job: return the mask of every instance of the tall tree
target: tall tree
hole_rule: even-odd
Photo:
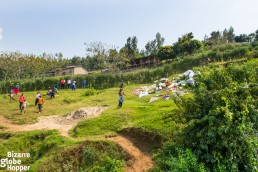
[[[230,43],[234,42],[234,38],[235,36],[234,32],[234,28],[231,26],[228,31],[228,35],[227,38],[229,43]]]
[[[160,49],[161,46],[163,46],[165,40],[164,37],[162,37],[160,33],[157,33],[156,36],[157,49]]]
[[[250,42],[254,42],[255,40],[255,33],[251,33],[248,35],[250,40],[248,41]]]
[[[136,57],[137,59],[137,57],[139,53],[137,45],[138,41],[137,37],[135,36],[131,37],[133,38],[130,37],[128,38],[126,43],[124,47],[127,49],[127,58],[131,61],[133,61]]]
[[[235,36],[235,42],[249,42],[250,41],[250,37],[246,34],[240,34],[239,36]]]
[[[174,51],[173,53],[173,49],[172,46],[168,45],[170,46],[161,46],[157,54],[158,56],[161,60],[165,60],[167,61],[168,59],[172,59],[176,57]]]
[[[255,41],[258,41],[258,28],[255,32]]]
[[[201,42],[195,39],[193,39],[194,37],[192,32],[191,32],[187,34],[186,34],[179,38],[177,42],[173,44],[173,50],[176,55],[179,55],[184,56],[186,54],[190,54],[190,55],[201,48],[202,44]]]
[[[87,53],[88,51],[88,55],[92,56],[96,56],[97,62],[98,62],[98,66],[102,73],[102,70],[108,66],[108,45],[106,44],[101,43],[103,42],[93,42],[88,44],[86,43],[85,42],[86,48]]]
[[[146,45],[145,46],[146,52],[145,50],[145,55],[157,55],[159,48],[164,44],[164,40],[165,40],[161,35],[160,33],[157,33],[155,39],[151,41],[148,41]]]

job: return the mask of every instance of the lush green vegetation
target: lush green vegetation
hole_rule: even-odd
[[[21,158],[23,165],[30,165],[30,171],[47,171],[86,171],[114,171],[119,172],[123,171],[125,155],[122,150],[118,146],[111,142],[105,141],[97,141],[75,142],[68,139],[64,137],[60,136],[58,132],[54,130],[50,130],[46,131],[34,131],[16,134],[12,135],[9,139],[4,142],[0,143],[0,158],[5,158],[7,157],[6,153],[11,150],[15,152],[19,152],[30,153],[30,158]]]
[[[103,141],[89,141],[70,147],[66,147],[51,155],[43,158],[39,161],[32,167],[32,171],[40,171],[44,172],[55,171],[77,171],[104,172],[109,172],[111,171],[116,172],[120,172],[124,171],[124,163],[125,155],[122,150],[118,146],[111,142]]]
[[[205,35],[204,40],[195,40],[192,32],[185,34],[178,38],[178,41],[170,45],[164,45],[165,38],[159,33],[155,34],[155,39],[147,42],[144,50],[139,50],[137,45],[138,41],[137,36],[128,37],[124,46],[119,49],[115,46],[107,45],[101,42],[97,42],[85,43],[87,57],[80,57],[76,56],[71,59],[64,58],[61,52],[54,54],[48,54],[44,53],[38,56],[31,54],[23,54],[19,52],[2,52],[0,55],[0,81],[13,81],[23,79],[29,79],[44,78],[47,71],[64,67],[71,65],[80,65],[91,71],[100,70],[101,72],[106,69],[113,73],[119,72],[133,65],[136,59],[148,56],[156,56],[163,60],[168,60],[180,58],[197,53],[204,52],[217,46],[225,45],[235,43],[252,43],[258,40],[258,29],[253,33],[247,34],[235,35],[233,27],[231,27],[222,32],[218,31],[214,31],[210,33],[210,36]]]
[[[146,69],[124,74],[105,74],[74,77],[80,84],[83,78],[87,78],[87,89],[67,90],[61,90],[54,100],[45,95],[46,101],[44,105],[42,114],[38,114],[34,106],[35,90],[41,90],[42,94],[46,88],[59,82],[60,78],[37,79],[33,82],[29,81],[20,81],[22,91],[26,91],[25,95],[29,105],[25,114],[20,114],[18,108],[18,102],[14,101],[10,103],[7,94],[1,94],[0,99],[1,103],[8,106],[0,106],[1,114],[13,123],[18,124],[26,124],[35,123],[39,116],[59,115],[63,116],[82,107],[89,106],[105,106],[110,107],[98,117],[79,122],[69,133],[76,141],[60,136],[56,130],[46,131],[33,131],[21,133],[6,132],[4,123],[0,127],[0,158],[5,157],[8,150],[31,153],[31,158],[22,160],[24,164],[30,164],[33,171],[123,171],[126,157],[119,147],[110,142],[104,141],[84,141],[93,137],[119,133],[153,145],[150,150],[154,154],[155,165],[152,171],[257,171],[258,123],[257,112],[258,102],[258,72],[257,68],[258,44],[254,43],[213,45],[207,49],[191,55],[186,55],[194,52],[181,52],[183,56],[178,56],[176,61],[153,69]],[[192,92],[182,97],[175,97],[166,101],[161,99],[151,103],[149,101],[155,94],[140,98],[132,94],[133,90],[163,77],[173,77],[189,69],[199,70],[202,74],[196,77],[197,84],[193,87],[186,87]],[[125,82],[125,102],[122,108],[117,108],[118,86],[122,78]],[[6,93],[10,83],[1,82],[1,92]],[[71,78],[67,75],[66,79]]]
[[[241,65],[231,65],[225,69],[213,69],[208,72],[204,70],[197,80],[198,84],[193,88],[194,97],[185,99],[176,99],[176,103],[179,108],[176,115],[180,115],[181,119],[187,125],[174,142],[167,146],[156,156],[157,164],[156,168],[162,171],[179,171],[183,169],[186,171],[190,170],[197,171],[256,171],[258,166],[258,157],[257,152],[258,140],[257,136],[258,130],[258,120],[257,116],[258,98],[258,80],[257,59]]]
[[[183,72],[196,66],[205,65],[211,62],[226,62],[230,63],[230,61],[243,60],[249,59],[254,57],[258,57],[258,43],[246,44],[224,44],[220,46],[215,46],[210,50],[183,57],[184,58],[178,58],[178,60],[162,66],[154,68],[139,70],[132,72],[121,74],[102,74],[79,76],[65,76],[65,80],[72,79],[77,81],[77,87],[81,87],[81,83],[85,78],[87,81],[87,88],[102,89],[115,87],[119,85],[122,79],[128,84],[135,84],[150,83],[160,78],[165,77],[178,73]],[[11,81],[14,82],[19,82],[22,91],[30,91],[43,90],[56,84],[60,83],[61,77],[54,77],[56,78],[37,79],[33,80]],[[0,82],[0,93],[7,93],[10,88],[11,82]]]

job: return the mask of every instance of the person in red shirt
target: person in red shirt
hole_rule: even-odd
[[[19,99],[20,106],[20,110],[22,110],[23,101],[24,103],[26,100],[24,94],[22,93]]]
[[[61,89],[64,89],[65,83],[66,82],[64,78],[61,80]]]

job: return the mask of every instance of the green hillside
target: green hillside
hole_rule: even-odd
[[[258,171],[258,156],[257,152],[258,142],[258,110],[258,70],[257,47],[250,44],[236,45],[219,46],[213,49],[182,58],[157,68],[140,70],[123,74],[106,74],[75,77],[79,82],[86,77],[90,84],[84,89],[79,88],[74,91],[69,89],[59,90],[55,98],[51,99],[46,94],[42,113],[39,114],[34,104],[36,92],[39,88],[42,94],[46,93],[48,85],[58,82],[60,78],[50,78],[46,80],[33,82],[20,80],[20,83],[29,104],[24,114],[19,111],[18,95],[11,102],[6,92],[9,83],[2,82],[2,88],[0,112],[2,122],[0,128],[0,159],[5,158],[8,151],[21,152],[30,152],[30,158],[22,158],[22,164],[30,166],[30,171],[124,171],[131,156],[121,147],[107,138],[120,135],[131,139],[140,150],[150,155],[155,161],[151,171]],[[39,116],[51,116],[56,115],[65,116],[82,107],[108,107],[101,115],[87,120],[82,120],[69,131],[69,137],[61,136],[58,130],[46,130],[20,131],[17,126],[31,125],[37,122]],[[178,90],[174,92],[164,86],[162,90],[156,91],[154,87],[147,96],[140,97],[136,93],[139,89],[143,90],[153,85],[155,80],[159,80],[164,77],[171,83],[182,83],[177,86]],[[121,79],[125,80],[124,93],[125,101],[122,108],[118,108],[118,92]],[[193,70],[197,74],[193,77],[196,81],[195,85],[184,84],[188,78],[181,74],[189,69]],[[207,64],[202,61],[207,58],[211,59]],[[151,98],[159,98],[151,103]]]

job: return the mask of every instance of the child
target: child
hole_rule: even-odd
[[[119,93],[118,91],[119,97],[118,102],[119,100],[118,108],[121,108],[124,101],[124,97],[122,96],[125,96],[123,89],[124,88],[120,88]]]
[[[35,103],[35,107],[37,105],[40,94],[41,95],[39,91],[37,91],[36,96]]]
[[[42,111],[42,109],[44,101],[43,97],[40,95],[38,101],[38,105],[39,113],[43,112]]]
[[[19,99],[19,105],[21,112],[22,110],[22,106],[24,101],[25,103],[26,99],[23,93],[22,93]]]
[[[22,104],[21,110],[20,112],[21,114],[23,110],[24,114],[26,110],[26,107],[29,103],[25,100]]]
[[[14,95],[12,91],[9,91],[11,92],[7,95],[10,97],[10,103],[11,101],[11,100],[15,100],[14,97],[15,93]]]

